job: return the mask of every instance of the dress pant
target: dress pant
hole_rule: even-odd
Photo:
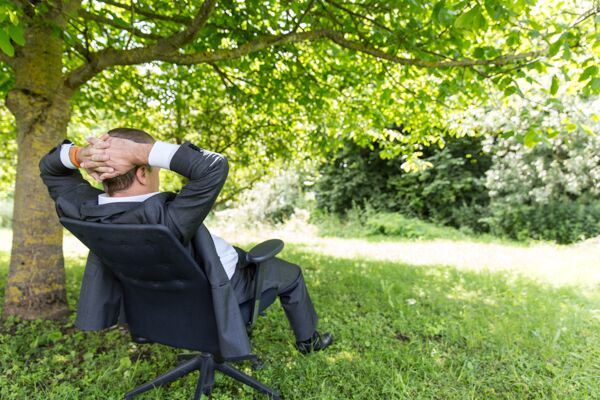
[[[276,292],[281,304],[288,319],[297,341],[303,341],[309,339],[316,330],[318,318],[306,286],[300,267],[279,258],[273,258],[260,264],[263,276],[262,296],[268,292]],[[234,247],[238,253],[238,261],[235,272],[231,279],[232,286],[240,304],[247,302],[254,299],[254,294],[256,270],[256,264],[246,262],[246,252],[240,248]]]

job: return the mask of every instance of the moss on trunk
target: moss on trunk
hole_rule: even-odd
[[[26,46],[18,50],[13,63],[15,85],[8,95],[5,103],[14,115],[17,123],[18,157],[14,207],[13,242],[8,280],[5,292],[4,315],[15,315],[28,319],[61,317],[68,313],[66,297],[64,264],[62,250],[62,230],[58,222],[53,204],[39,176],[38,162],[43,155],[65,137],[70,114],[69,100],[70,94],[64,88],[62,75],[62,40],[45,21],[29,27],[26,33]],[[61,17],[56,16],[53,23],[62,24]]]

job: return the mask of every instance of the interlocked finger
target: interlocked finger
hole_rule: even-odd
[[[113,173],[114,171],[115,170],[111,167],[105,167],[101,166],[99,167],[93,169],[93,170],[98,173]]]
[[[100,152],[95,152],[91,151],[90,153],[91,155],[90,157],[91,161],[98,162],[105,162],[109,160],[110,160],[110,158],[108,154],[102,151]]]
[[[93,144],[92,148],[97,149],[107,149],[110,147],[110,143],[108,142],[100,141]]]
[[[106,173],[102,173],[99,178],[101,182],[102,181],[108,179],[113,178],[120,175],[119,173],[115,171],[116,172]]]
[[[86,161],[81,164],[81,167],[94,170],[100,167],[107,167],[106,161]]]
[[[89,137],[87,139],[88,141],[94,148],[105,149],[110,147],[110,143],[108,142],[106,138],[111,137],[105,134],[101,138]]]

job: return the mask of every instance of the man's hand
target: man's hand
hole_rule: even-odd
[[[92,137],[93,138],[88,138],[89,145],[80,149],[77,154],[77,160],[82,168],[83,168],[97,181],[101,181],[100,177],[102,173],[111,173],[115,170],[104,163],[109,160],[109,156],[105,151],[109,146],[108,142]]]
[[[99,181],[112,178],[126,173],[137,166],[146,165],[148,162],[148,156],[153,145],[149,144],[137,143],[130,140],[112,137],[106,134],[99,138],[89,138],[90,145],[97,151],[102,151],[91,159],[82,163],[82,167],[94,171],[97,175]]]

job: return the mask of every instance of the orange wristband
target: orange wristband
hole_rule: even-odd
[[[71,161],[73,165],[77,168],[80,168],[80,164],[78,161],[77,157],[78,153],[81,149],[81,148],[77,146],[73,146],[70,148],[69,155],[70,161]]]

